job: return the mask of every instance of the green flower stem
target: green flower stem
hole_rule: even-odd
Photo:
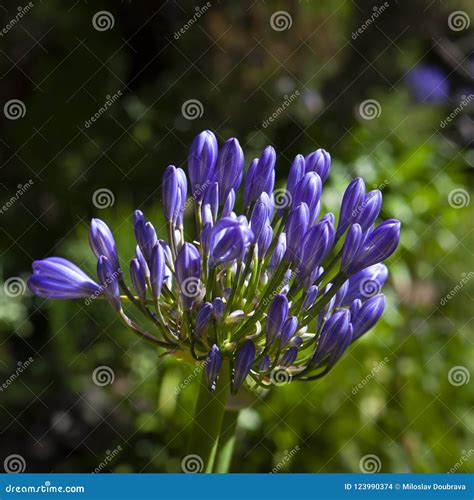
[[[219,439],[213,471],[215,473],[227,473],[230,467],[236,439],[236,429],[239,412],[235,410],[226,410],[224,416],[222,425],[221,434]]]
[[[209,473],[213,471],[227,401],[230,394],[230,366],[229,359],[224,358],[215,390],[213,393],[208,388],[205,379],[205,371],[203,370],[198,397],[196,405],[190,439],[189,454],[198,455],[203,462],[203,472]]]

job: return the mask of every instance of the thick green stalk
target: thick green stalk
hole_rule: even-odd
[[[202,472],[212,472],[214,464],[227,401],[230,393],[230,364],[228,359],[224,359],[221,368],[215,391],[211,392],[208,388],[205,379],[205,374],[204,369],[200,383],[200,387],[194,415],[190,439],[189,454],[198,455],[203,463],[203,467]]]
[[[218,445],[213,472],[218,473],[227,473],[230,467],[236,439],[236,430],[239,411],[229,409],[225,411]]]

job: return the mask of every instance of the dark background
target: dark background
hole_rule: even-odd
[[[331,152],[334,165],[323,195],[326,209],[336,211],[342,191],[351,177],[361,175],[369,186],[380,186],[384,196],[383,218],[396,217],[402,220],[402,245],[389,262],[388,305],[383,321],[346,355],[329,377],[312,385],[291,385],[274,389],[265,400],[241,413],[233,472],[268,472],[283,461],[285,470],[296,472],[359,472],[362,458],[376,454],[383,472],[440,472],[473,470],[472,369],[472,196],[473,134],[474,10],[470,0],[393,2],[359,35],[352,37],[381,4],[365,1],[210,2],[210,7],[192,2],[71,2],[39,1],[0,37],[0,146],[1,156],[0,203],[10,203],[0,214],[0,384],[9,381],[0,391],[0,464],[12,455],[21,455],[27,471],[87,472],[96,469],[124,472],[179,471],[195,394],[191,384],[176,395],[176,388],[191,372],[131,338],[104,303],[86,306],[80,301],[50,303],[33,297],[24,287],[32,260],[61,254],[93,272],[94,260],[86,242],[90,217],[101,217],[114,229],[124,261],[133,255],[131,215],[138,206],[160,227],[159,198],[161,173],[168,164],[185,165],[188,145],[195,134],[209,127],[222,140],[236,135],[246,152],[246,165],[269,142],[278,150],[277,185],[284,183],[293,155],[323,147]],[[115,382],[102,388],[92,382],[92,372],[99,366],[111,367]],[[10,2],[0,5],[1,26],[8,26],[20,10]],[[103,32],[94,28],[93,17],[100,11],[110,12],[113,26]],[[10,120],[4,108],[11,99],[21,100],[24,116]],[[292,25],[281,31],[273,29],[270,20],[281,9]],[[364,120],[359,107],[368,99],[376,101],[377,117]],[[189,120],[182,107],[189,100],[198,100],[202,115]],[[264,122],[297,91],[297,98],[266,127]],[[450,26],[449,17],[460,10],[464,29]],[[94,123],[86,124],[113,95],[115,100]],[[203,15],[176,37],[198,10]],[[106,189],[106,209],[96,199]],[[443,126],[443,120],[460,107],[453,120]],[[21,374],[17,368],[32,358]]]

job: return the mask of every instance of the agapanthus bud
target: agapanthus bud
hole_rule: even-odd
[[[354,216],[354,222],[358,223],[361,227],[363,232],[370,228],[378,216],[380,212],[382,204],[382,193],[378,190],[371,190],[365,197],[361,204],[353,210]]]
[[[237,191],[241,183],[244,163],[244,155],[238,140],[235,138],[231,138],[226,141],[219,150],[216,167],[217,175],[217,179],[219,183],[219,196],[221,206],[226,200],[228,195],[231,190]]]
[[[162,185],[161,189],[162,199],[163,213],[166,221],[175,222],[177,218],[179,209],[178,205],[180,204],[180,192],[178,186],[178,176],[176,167],[170,164],[166,169],[162,177]]]
[[[334,227],[331,223],[329,218],[309,228],[300,244],[299,252],[300,258],[300,265],[303,272],[301,278],[309,274],[310,272],[318,267],[328,255],[334,242],[335,234]]]
[[[361,228],[359,224],[353,224],[350,228],[346,236],[342,250],[341,259],[341,270],[347,272],[352,263],[354,262],[358,255],[361,247],[364,236]]]
[[[201,262],[201,258],[199,252],[195,246],[190,243],[186,242],[181,248],[177,256],[175,263],[175,274],[177,283],[180,290],[182,299],[185,306],[191,308],[200,286]]]
[[[150,281],[152,292],[155,297],[159,297],[160,296],[163,283],[165,276],[165,259],[163,250],[161,245],[157,242],[154,246],[151,253],[150,266]]]
[[[287,251],[287,242],[286,233],[281,233],[279,236],[268,267],[269,271],[275,270],[280,264]]]
[[[349,309],[351,316],[351,318],[355,317],[358,313],[359,312],[361,307],[362,307],[362,301],[359,299],[355,299],[352,303]]]
[[[337,308],[341,307],[344,301],[345,301],[345,297],[347,293],[349,286],[349,282],[347,279],[339,289],[334,297],[333,296],[334,302],[333,307],[337,309]]]
[[[205,371],[206,383],[211,390],[215,384],[217,377],[218,377],[222,362],[222,355],[217,345],[214,344],[211,348],[206,359],[205,364]]]
[[[225,198],[224,206],[222,210],[222,217],[226,217],[231,215],[234,208],[236,199],[235,192],[232,188],[228,194],[226,200]]]
[[[244,203],[247,206],[256,201],[262,192],[269,194],[273,191],[273,188],[275,176],[274,170],[276,155],[274,148],[269,146],[263,150],[259,159],[252,162],[247,173],[244,194]]]
[[[287,237],[287,249],[285,257],[289,263],[299,256],[301,251],[303,238],[310,222],[310,213],[306,203],[302,202],[293,209],[289,214],[285,228]]]
[[[257,240],[258,254],[260,258],[265,256],[271,244],[273,235],[273,229],[268,223],[263,229],[260,234]]]
[[[311,172],[316,172],[320,177],[323,184],[328,178],[330,172],[331,162],[331,157],[329,153],[325,150],[321,148],[306,156],[305,159],[306,173]]]
[[[182,226],[183,224],[184,211],[186,206],[187,200],[187,180],[185,172],[181,168],[177,168],[176,171],[177,172],[178,188],[180,196],[179,197],[179,203],[177,203],[176,208],[178,211],[176,223],[178,226]]]
[[[144,257],[147,262],[150,263],[151,256],[151,252],[154,246],[158,242],[156,232],[153,226],[150,222],[144,222],[144,220],[139,220],[135,225],[135,233],[137,242]]]
[[[292,346],[284,353],[281,359],[280,364],[282,366],[289,366],[293,364],[297,357],[298,353],[298,349],[296,346]]]
[[[315,285],[313,285],[308,288],[306,295],[302,305],[302,310],[304,311],[308,310],[311,306],[313,306],[315,302],[319,292],[319,287]]]
[[[148,265],[139,246],[137,244],[135,254],[136,252],[136,257],[140,265],[141,270],[144,274],[146,278],[149,278],[150,274]]]
[[[385,296],[381,294],[370,298],[364,303],[362,305],[355,315],[351,317],[351,321],[353,328],[353,339],[355,340],[372,328],[381,316],[385,307]]]
[[[270,199],[266,193],[262,193],[254,207],[250,221],[250,227],[256,239],[259,237],[261,232],[267,223],[269,219],[270,211]]]
[[[281,294],[277,294],[274,298],[269,308],[267,316],[266,327],[266,335],[267,345],[271,345],[278,336],[287,317],[289,308],[289,304],[286,295]]]
[[[348,310],[342,310],[334,313],[325,323],[318,341],[317,347],[311,360],[311,364],[316,366],[326,361],[330,363],[334,353],[338,353],[342,347],[347,348],[347,335],[350,322],[350,314]]]
[[[143,303],[146,299],[146,281],[145,274],[140,264],[138,259],[134,258],[136,259],[132,259],[130,266],[130,275],[133,287],[139,298]]]
[[[229,217],[225,217],[218,220],[210,231],[209,240],[210,253],[213,261],[211,265],[216,265],[219,263],[228,262],[233,260],[242,261],[246,250],[253,241],[253,233],[243,219]]]
[[[118,256],[115,241],[109,227],[104,222],[99,219],[93,218],[91,222],[89,236],[89,240],[91,248],[96,257],[98,258],[102,255],[106,256],[115,273],[121,273],[120,269]]]
[[[364,301],[380,292],[388,276],[388,270],[386,266],[380,262],[362,270],[350,277],[348,281],[348,288],[342,305],[349,306],[357,297]]]
[[[316,218],[319,211],[318,206],[322,189],[321,179],[317,173],[313,172],[307,172],[296,187],[293,198],[293,206],[295,207],[304,202],[308,206],[310,217],[310,223],[312,223]]]
[[[212,182],[204,194],[203,203],[209,205],[212,216],[214,221],[217,219],[219,207],[219,184],[216,182]]]
[[[200,307],[196,315],[195,326],[194,331],[195,335],[198,335],[206,328],[210,321],[214,309],[212,304],[209,302],[204,302]]]
[[[258,366],[259,371],[264,372],[268,370],[270,368],[271,364],[271,360],[269,356],[267,355],[265,355],[260,362]]]
[[[295,158],[291,166],[287,182],[287,190],[290,194],[291,198],[293,198],[295,189],[298,184],[305,175],[305,162],[304,157],[299,153]]]
[[[362,269],[384,260],[390,256],[394,252],[398,245],[400,240],[400,221],[394,219],[390,219],[383,222],[376,228],[367,235],[354,260],[346,267],[349,274],[353,274]]]
[[[295,333],[297,329],[298,325],[298,320],[296,316],[289,316],[285,321],[282,327],[280,339],[280,347],[284,347],[291,339]]]
[[[339,239],[353,221],[354,217],[354,212],[361,204],[365,196],[365,182],[359,177],[352,180],[345,191],[342,199],[339,220],[336,235]]]
[[[191,145],[188,160],[188,169],[193,195],[196,201],[200,202],[207,188],[215,179],[215,168],[218,151],[218,146],[216,137],[211,131],[207,130],[196,136]]]
[[[99,258],[97,265],[97,273],[100,285],[103,292],[114,309],[114,310],[119,311],[122,309],[120,299],[120,293],[118,283],[118,274],[106,256],[102,255]]]
[[[220,321],[223,317],[225,310],[225,303],[221,297],[217,297],[212,301],[214,315],[217,321]]]
[[[43,298],[68,299],[95,297],[102,294],[101,287],[96,283],[76,265],[65,259],[58,257],[50,257],[45,259],[33,262],[32,266],[33,270],[33,274],[28,278],[28,285],[31,291],[38,296]]]
[[[234,374],[232,385],[232,392],[236,393],[249,373],[254,362],[256,357],[256,350],[255,346],[252,341],[248,340],[247,339],[237,352],[235,357]]]

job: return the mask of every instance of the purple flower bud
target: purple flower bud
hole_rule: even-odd
[[[361,204],[353,211],[354,221],[359,224],[364,232],[372,225],[378,216],[380,212],[382,204],[382,194],[378,189],[368,192]]]
[[[363,243],[354,260],[346,267],[349,274],[354,274],[360,270],[376,263],[381,262],[390,256],[394,252],[398,245],[400,240],[400,221],[394,219],[390,219],[383,222],[376,228],[372,231],[368,233]]]
[[[235,192],[232,188],[228,194],[226,199],[225,200],[224,206],[222,212],[222,217],[227,217],[231,215],[234,208],[236,199]]]
[[[135,291],[139,298],[143,303],[146,299],[146,280],[144,271],[141,267],[138,259],[132,259],[130,266],[130,274],[132,283]]]
[[[268,223],[263,229],[259,236],[257,240],[258,254],[260,258],[264,258],[271,244],[273,236],[273,229]]]
[[[220,204],[222,205],[226,200],[228,195],[231,190],[237,191],[240,185],[242,180],[244,161],[244,155],[238,140],[235,138],[229,138],[222,146],[219,151],[216,168],[217,172],[217,179],[219,183],[219,190]]]
[[[278,240],[274,250],[268,267],[269,271],[274,271],[280,264],[287,250],[287,242],[286,233],[281,233],[278,238]]]
[[[277,294],[270,305],[267,316],[266,327],[266,339],[267,345],[271,345],[280,333],[288,314],[289,306],[288,300],[286,296],[282,294]]]
[[[312,366],[320,365],[327,361],[329,366],[335,360],[330,358],[336,357],[334,353],[339,354],[342,346],[344,349],[349,345],[347,342],[347,336],[350,323],[350,314],[348,310],[342,310],[334,313],[325,323],[318,341],[317,347],[313,356],[310,362]]]
[[[215,169],[218,151],[218,146],[216,137],[211,131],[207,130],[195,137],[190,148],[188,160],[188,169],[193,195],[197,202],[201,201],[205,192],[210,184],[215,180]]]
[[[295,158],[290,169],[287,182],[287,190],[292,197],[294,194],[295,188],[304,176],[305,174],[305,162],[304,157],[299,153]]]
[[[214,309],[212,304],[209,302],[204,302],[200,307],[196,315],[194,334],[197,335],[207,327],[211,319],[212,314]]]
[[[310,216],[310,223],[312,223],[316,218],[319,212],[318,205],[320,199],[322,188],[321,179],[317,173],[313,172],[308,172],[298,184],[295,189],[293,200],[293,206],[297,207],[301,203],[306,203],[308,207]]]
[[[152,250],[150,262],[150,281],[152,292],[155,297],[159,297],[160,296],[163,283],[165,276],[165,259],[163,250],[161,245],[157,242],[154,246]]]
[[[312,270],[317,268],[322,263],[329,253],[334,243],[335,235],[334,227],[330,221],[330,217],[311,227],[306,233],[299,248],[299,254],[301,257],[300,267],[303,272],[301,277],[307,276]]]
[[[141,270],[144,274],[146,278],[149,278],[150,274],[148,265],[141,251],[139,246],[137,244],[136,249],[136,257],[140,265]]]
[[[98,259],[102,255],[106,256],[114,270],[114,272],[121,273],[119,263],[116,245],[112,233],[107,225],[101,220],[94,218],[91,222],[89,237],[89,241],[92,251]]]
[[[223,317],[223,316],[225,309],[225,304],[221,297],[217,297],[213,300],[212,304],[214,309],[214,315],[217,321],[220,321]]]
[[[281,359],[280,364],[282,366],[289,366],[293,364],[297,357],[298,353],[298,349],[296,346],[292,346],[284,353]]]
[[[352,303],[350,307],[350,311],[351,317],[352,318],[356,316],[360,310],[361,306],[362,308],[362,303],[360,299],[355,299]]]
[[[247,173],[244,194],[244,204],[247,206],[256,201],[262,192],[269,194],[273,191],[275,176],[274,168],[276,159],[276,154],[274,148],[268,145],[263,151],[259,159],[252,162]]]
[[[145,220],[139,219],[135,224],[135,234],[137,242],[144,257],[149,265],[151,257],[151,252],[154,246],[157,242],[157,237],[156,232],[153,226],[150,222],[145,222]]]
[[[116,311],[120,311],[122,309],[120,301],[120,293],[118,283],[118,273],[114,269],[107,257],[102,255],[99,258],[97,265],[97,273],[99,281],[102,290],[109,302]]]
[[[348,289],[342,305],[349,306],[357,297],[364,301],[380,292],[388,276],[388,269],[383,263],[378,263],[362,270],[350,277],[348,281]]]
[[[303,339],[300,337],[298,336],[291,339],[290,344],[291,345],[300,348],[303,343]]]
[[[176,222],[177,226],[182,226],[183,224],[184,211],[186,206],[187,200],[187,180],[185,172],[180,168],[176,168],[177,174],[179,196],[179,201],[176,207],[178,211],[178,214]]]
[[[41,260],[34,261],[32,265],[33,273],[28,280],[28,285],[31,291],[38,296],[43,298],[60,299],[69,299],[84,298],[101,295],[102,291],[100,286],[95,282],[77,266],[68,260],[58,257],[51,257]]]
[[[323,184],[326,181],[329,175],[331,164],[331,157],[329,153],[325,150],[321,148],[310,154],[305,157],[305,161],[306,173],[311,172],[316,172],[320,177]]]
[[[298,325],[298,320],[296,316],[289,316],[285,321],[282,328],[280,339],[280,347],[284,347],[291,339],[294,335],[297,329]]]
[[[200,286],[201,262],[201,258],[199,252],[195,246],[190,243],[185,242],[182,246],[176,258],[175,265],[175,274],[177,283],[181,293],[182,299],[185,307],[191,308],[198,293]]]
[[[346,189],[342,198],[339,221],[336,234],[336,238],[340,238],[352,222],[354,218],[354,212],[362,202],[365,196],[365,185],[363,180],[359,177],[353,179]]]
[[[363,241],[364,236],[361,228],[359,224],[353,224],[350,228],[346,236],[342,250],[341,259],[341,271],[347,271],[352,264],[357,258]]]
[[[210,253],[213,261],[210,265],[216,265],[220,263],[231,261],[235,259],[239,261],[243,259],[246,250],[253,241],[254,238],[253,233],[243,219],[235,219],[231,217],[226,217],[218,220],[210,231],[209,240]]]
[[[205,372],[206,382],[210,390],[212,390],[214,386],[220,370],[222,362],[222,355],[217,345],[213,345],[210,350],[206,359],[205,364]]]
[[[265,372],[270,368],[271,364],[271,360],[269,356],[267,355],[263,357],[259,364],[259,371],[264,372]]]
[[[293,261],[300,254],[302,245],[303,238],[308,228],[310,215],[307,204],[303,202],[296,206],[290,213],[288,217],[285,230],[286,230],[287,240],[287,249],[285,257],[289,262]]]
[[[368,299],[360,308],[355,315],[351,317],[351,321],[353,328],[353,340],[354,340],[360,337],[374,326],[383,313],[385,306],[385,296],[381,294]]]
[[[314,285],[313,285],[309,287],[302,305],[302,310],[306,312],[309,308],[313,306],[315,302],[319,292],[319,290],[318,286]]]
[[[219,207],[219,186],[217,182],[213,182],[208,188],[205,192],[203,202],[209,205],[212,214],[213,220],[217,219]]]
[[[252,341],[247,340],[238,351],[235,357],[234,374],[232,386],[232,392],[235,393],[240,387],[249,373],[254,362],[256,357],[256,350],[254,345]]]
[[[162,179],[162,187],[161,191],[162,195],[162,199],[163,213],[166,220],[167,221],[175,222],[179,213],[180,193],[178,186],[178,176],[176,167],[172,165],[169,165],[164,172]]]

